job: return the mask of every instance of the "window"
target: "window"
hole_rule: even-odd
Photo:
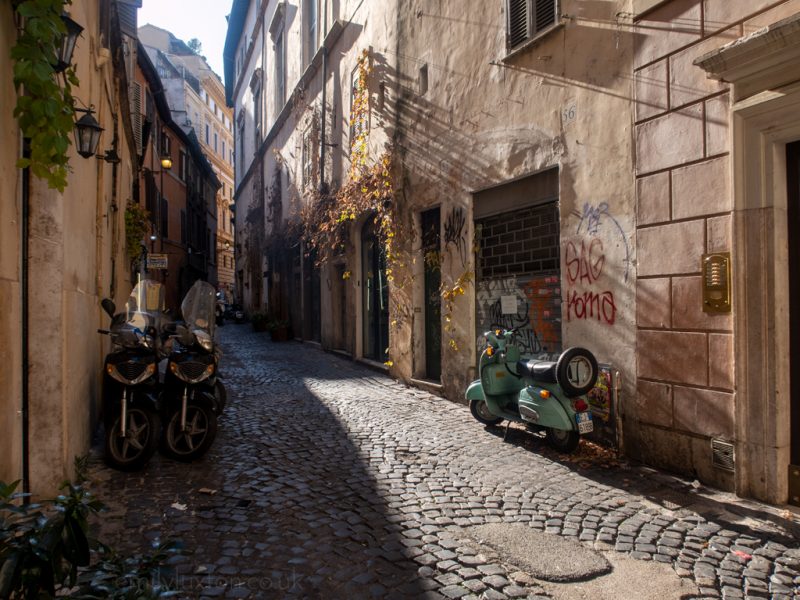
[[[535,37],[541,32],[557,23],[558,15],[558,0],[507,0],[507,49],[512,49]]]
[[[186,214],[185,210],[180,210],[180,239],[181,243],[185,244],[187,240],[186,233]]]
[[[186,154],[184,151],[180,151],[179,158],[179,177],[184,183],[187,179],[187,173],[186,164],[187,166]]]
[[[215,131],[214,136],[214,152],[217,153],[218,153],[218,135]]]
[[[350,141],[351,149],[355,146],[357,142],[364,142],[369,131],[369,118],[370,114],[368,82],[366,78],[366,69],[362,69],[361,60],[358,65],[354,68],[351,74],[350,124]]]
[[[208,144],[210,143],[210,129],[209,124],[205,124],[205,143]]]
[[[226,144],[225,140],[222,140],[222,150],[221,155],[223,158],[224,159],[227,155],[226,148]]]
[[[283,29],[282,27],[275,37],[275,81],[276,103],[276,114],[281,111],[285,103],[285,42]]]
[[[312,182],[312,173],[313,163],[312,156],[313,152],[311,134],[311,127],[310,125],[303,134],[302,141],[302,184],[304,188],[308,187]]]
[[[305,38],[304,42],[305,50],[304,63],[310,63],[318,47],[318,33],[319,29],[318,8],[318,0],[305,0],[304,6],[305,18]]]
[[[161,154],[162,156],[166,155],[170,155],[171,147],[171,141],[169,137],[166,133],[166,131],[162,130],[161,137]]]

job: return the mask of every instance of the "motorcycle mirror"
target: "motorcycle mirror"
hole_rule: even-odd
[[[109,298],[104,298],[101,302],[101,306],[104,310],[109,316],[109,317],[113,318],[116,311],[115,303]]]

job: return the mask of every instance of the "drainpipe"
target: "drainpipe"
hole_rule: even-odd
[[[24,494],[30,494],[29,428],[29,388],[28,384],[29,364],[29,257],[28,253],[29,237],[30,167],[22,169],[21,260],[21,368],[21,406],[22,428],[22,490]],[[23,139],[23,158],[30,158],[30,147],[28,139]],[[27,505],[30,496],[25,495],[23,500]]]

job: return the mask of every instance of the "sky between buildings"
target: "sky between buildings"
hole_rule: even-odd
[[[212,68],[224,82],[223,63],[223,51],[227,27],[226,17],[230,12],[232,0],[143,0],[143,5],[138,14],[138,25],[142,26],[148,23],[167,30],[186,43],[192,38],[198,38],[202,44],[202,54]]]

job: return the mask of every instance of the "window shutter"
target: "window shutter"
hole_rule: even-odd
[[[529,0],[508,0],[508,39],[508,47],[513,48],[526,40],[529,36],[529,15],[528,6]],[[551,4],[554,1],[550,0]]]
[[[118,13],[120,28],[122,33],[133,38],[137,38],[137,9],[134,5],[118,4]]]
[[[556,8],[557,0],[535,0],[535,24],[533,33],[537,33],[556,23]]]
[[[130,104],[131,115],[134,138],[138,155],[142,156],[143,143],[142,132],[143,127],[142,102],[141,103],[142,88],[141,84],[134,82],[132,85]]]

